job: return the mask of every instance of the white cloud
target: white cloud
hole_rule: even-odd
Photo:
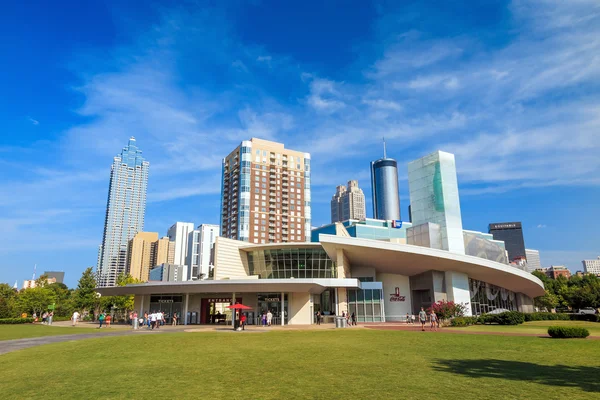
[[[542,229],[547,227],[547,225],[543,224],[538,224],[537,227],[538,229]]]
[[[39,121],[34,119],[30,117],[28,117],[28,120],[34,125],[39,125]]]

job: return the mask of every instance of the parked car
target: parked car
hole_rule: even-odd
[[[578,314],[596,314],[596,309],[595,309],[592,307],[587,307],[578,310]]]

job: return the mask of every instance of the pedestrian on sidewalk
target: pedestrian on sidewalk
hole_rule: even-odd
[[[352,312],[351,317],[352,325],[356,326],[357,324],[357,320],[355,312]]]
[[[266,315],[267,323],[268,326],[272,326],[271,325],[273,315],[270,310],[269,310]]]
[[[321,312],[319,311],[317,311],[316,318],[317,325],[320,325],[321,323]]]
[[[48,315],[48,325],[52,325],[53,318],[54,314],[52,310]]]
[[[45,311],[42,315],[42,324],[46,324],[48,313],[46,312]]]
[[[79,311],[74,311],[73,315],[72,316],[72,326],[76,326],[80,315],[78,312]]]
[[[431,323],[430,330],[434,330],[437,331],[437,316],[433,310],[432,310],[430,314],[430,321]]]
[[[97,328],[102,328],[102,326],[105,320],[105,316],[104,312],[101,312],[99,316],[99,327]]]
[[[109,313],[108,315],[106,315],[105,319],[106,325],[109,329],[110,328],[112,317]]]
[[[177,324],[177,314],[175,313],[173,313],[172,322],[172,326],[176,326]]]
[[[427,319],[427,315],[422,306],[421,309],[419,313],[419,319],[422,327],[422,331],[425,331],[425,324]]]
[[[245,314],[242,314],[240,318],[240,322],[242,330],[245,330],[246,322],[247,318]]]

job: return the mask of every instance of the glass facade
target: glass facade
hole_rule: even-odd
[[[98,286],[102,287],[109,286],[115,286],[117,278],[121,273],[125,273],[127,268],[127,262],[128,242],[139,232],[143,232],[149,164],[142,156],[142,152],[137,147],[135,139],[131,138],[119,156],[114,157],[111,171],[102,245],[100,246],[98,260]]]
[[[392,159],[385,158],[371,162],[371,178],[373,209],[373,215],[375,219],[388,220],[400,220],[400,208],[398,184],[397,162]]]
[[[336,265],[322,248],[279,248],[270,250],[259,250],[248,252],[248,270],[249,275],[257,275],[262,279],[305,278],[337,278]]]
[[[150,298],[150,307],[147,311],[149,314],[155,312],[162,311],[165,316],[165,323],[170,324],[172,321],[172,316],[176,313],[181,322],[183,306],[183,295],[152,295]]]
[[[384,322],[383,309],[383,289],[348,289],[348,310],[350,314],[356,313],[357,321],[360,322]]]
[[[472,279],[469,279],[469,284],[470,290],[472,315],[479,315],[496,311],[496,312],[507,311],[517,311],[518,309],[516,301],[516,296],[514,292],[499,287],[485,282]]]
[[[408,174],[412,223],[414,227],[428,222],[438,224],[441,228],[442,249],[464,255],[464,242],[455,161],[453,154],[438,151],[408,164]]]
[[[470,255],[489,260],[499,262],[504,264],[508,264],[508,260],[506,255],[506,251],[504,247],[504,243],[499,241],[492,241],[487,239],[484,234],[478,232],[468,231],[463,231],[465,250],[465,255]]]
[[[508,253],[509,261],[513,261],[517,259],[526,259],[526,254],[524,241],[522,227],[520,222],[514,222],[510,223],[498,223],[489,225],[489,233],[492,234],[494,239],[497,240],[504,241],[506,249]]]

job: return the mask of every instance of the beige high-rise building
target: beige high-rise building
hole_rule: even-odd
[[[127,272],[134,278],[144,282],[149,280],[149,272],[152,267],[165,263],[172,263],[174,256],[174,247],[171,243],[168,238],[164,238],[158,239],[158,232],[139,232],[128,243],[128,265]]]
[[[310,154],[283,148],[284,144],[253,138],[248,141],[244,141],[231,153],[223,159],[221,209],[221,236],[253,243],[296,242],[309,241],[311,228],[310,183]]]
[[[332,197],[331,204],[331,223],[345,221],[350,219],[361,220],[366,218],[366,210],[364,192],[359,188],[357,180],[349,180],[347,187],[341,186],[342,185],[336,187],[336,194]]]

